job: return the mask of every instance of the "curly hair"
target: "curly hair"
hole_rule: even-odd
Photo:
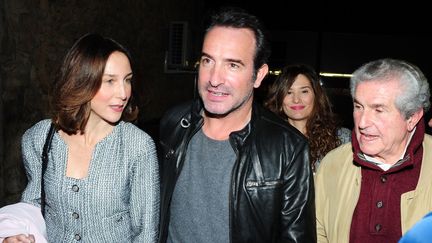
[[[306,134],[304,134],[307,138],[309,143],[310,161],[312,169],[315,171],[317,161],[321,160],[324,155],[341,144],[341,142],[338,137],[337,132],[340,126],[332,110],[331,104],[327,95],[321,86],[319,77],[311,67],[303,64],[285,66],[281,73],[269,88],[268,96],[264,103],[264,106],[288,122],[288,117],[283,108],[283,101],[288,92],[295,81],[298,75],[302,74],[310,81],[315,97],[312,111],[306,124]]]

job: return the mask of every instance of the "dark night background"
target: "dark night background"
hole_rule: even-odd
[[[193,65],[199,56],[204,16],[211,10],[224,5],[230,5],[245,8],[259,17],[267,28],[272,51],[270,70],[276,70],[289,63],[305,63],[314,67],[318,72],[351,73],[362,64],[370,60],[387,57],[403,59],[419,66],[432,81],[432,68],[429,61],[432,54],[432,41],[428,8],[414,1],[397,3],[393,2],[371,2],[367,1],[345,2],[275,1],[253,1],[149,0],[110,1],[98,0],[71,0],[67,1],[49,0],[0,0],[0,115],[0,202],[0,206],[17,201],[26,183],[22,167],[20,148],[21,137],[25,130],[38,121],[49,117],[50,88],[58,66],[64,55],[74,41],[87,32],[97,32],[115,39],[129,48],[134,57],[139,84],[136,90],[141,98],[139,126],[157,139],[158,120],[166,109],[178,103],[191,99],[194,95],[195,71]],[[352,109],[351,98],[347,93],[348,79],[322,77],[326,89],[332,100],[336,112],[345,126],[352,128]],[[181,22],[185,30],[182,41],[183,48],[171,50],[172,23]],[[185,58],[180,65],[165,65],[174,51],[179,51]],[[258,99],[263,99],[268,85],[275,78],[270,74],[256,94]]]

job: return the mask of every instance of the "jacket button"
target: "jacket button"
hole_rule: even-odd
[[[74,213],[73,211],[72,216],[74,219],[78,219],[79,218],[79,214],[75,212]]]
[[[381,182],[384,183],[387,181],[387,177],[384,175],[380,177]]]
[[[72,189],[74,192],[78,192],[79,191],[79,187],[77,185],[73,185],[72,188]]]
[[[81,236],[79,234],[75,234],[74,237],[74,238],[76,241],[80,241],[81,240]]]
[[[382,201],[378,201],[376,204],[377,208],[382,208],[383,206],[383,202]]]
[[[382,229],[382,225],[380,224],[376,224],[375,227],[375,231],[378,232]]]

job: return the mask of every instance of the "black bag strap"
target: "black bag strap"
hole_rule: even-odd
[[[53,123],[52,124],[51,122],[49,131],[44,144],[42,155],[42,162],[41,181],[41,211],[43,216],[45,216],[45,203],[46,205],[45,198],[44,179],[44,174],[46,170],[48,162],[48,152],[50,149],[53,136],[55,131],[55,127]]]

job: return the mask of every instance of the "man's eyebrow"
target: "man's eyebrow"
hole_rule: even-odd
[[[245,66],[244,62],[242,60],[238,59],[231,58],[227,58],[223,60],[226,62],[231,62],[240,64],[241,66]],[[204,52],[202,52],[201,55],[201,57],[207,57],[213,60],[214,58],[210,55]]]
[[[205,56],[203,57],[207,57],[211,59],[212,59],[214,58],[210,55],[204,52],[202,52],[201,55],[201,57]]]
[[[225,60],[228,62],[231,62],[240,64],[241,66],[245,66],[245,65],[242,60],[237,59],[233,59],[229,58]]]

